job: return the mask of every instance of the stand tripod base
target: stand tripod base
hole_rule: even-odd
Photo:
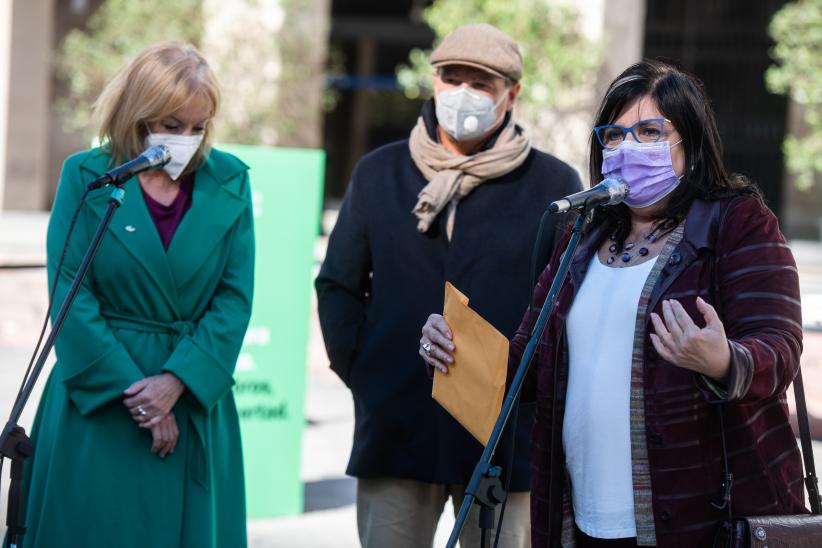
[[[10,548],[16,548],[18,541],[26,531],[21,515],[23,506],[22,487],[24,460],[33,454],[33,446],[24,429],[8,423],[4,429],[2,446],[0,446],[0,453],[11,460],[11,466],[7,518],[7,543]]]

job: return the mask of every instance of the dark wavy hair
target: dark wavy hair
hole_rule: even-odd
[[[660,112],[671,122],[681,136],[685,154],[685,172],[680,184],[671,194],[666,207],[656,216],[658,223],[673,227],[683,220],[695,198],[709,201],[742,194],[761,196],[757,186],[742,175],[729,175],[724,168],[721,138],[718,132],[714,114],[702,83],[695,77],[670,64],[656,60],[645,60],[629,67],[611,83],[598,110],[595,126],[613,123],[627,107],[642,97],[651,97]],[[630,231],[630,212],[625,204],[604,207],[594,218],[592,227],[610,220],[615,228],[615,237],[620,249]],[[601,180],[602,148],[593,132],[590,141],[589,173],[592,186]]]

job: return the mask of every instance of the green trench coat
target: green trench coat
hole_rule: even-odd
[[[251,199],[247,166],[233,156],[214,150],[205,164],[196,172],[192,206],[183,218],[167,252],[163,248],[136,177],[125,183],[126,200],[117,212],[56,344],[57,361],[44,389],[32,431],[35,453],[27,465],[25,547],[238,547],[247,545],[243,468],[238,416],[232,391],[233,372],[250,315],[253,284],[254,244]],[[163,459],[151,453],[151,432],[137,427],[123,403],[123,391],[136,380],[166,371],[175,374],[187,388],[173,410],[180,432],[176,451]],[[48,230],[48,274],[52,281],[72,215],[86,185],[108,168],[108,158],[97,149],[73,155],[65,162]],[[112,191],[101,189],[90,193],[77,221],[56,291],[55,308],[59,308]]]

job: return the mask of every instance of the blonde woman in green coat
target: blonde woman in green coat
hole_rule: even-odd
[[[220,98],[216,82],[206,62],[191,45],[168,42],[145,49],[109,83],[95,106],[103,147],[76,154],[65,161],[48,229],[48,274],[52,281],[72,216],[87,185],[112,166],[137,155],[148,145],[167,144],[173,161],[162,169],[143,173],[125,183],[126,199],[114,218],[56,344],[57,361],[45,387],[32,432],[36,452],[29,462],[26,499],[26,547],[237,547],[247,545],[242,453],[238,417],[232,392],[233,372],[250,315],[253,283],[254,247],[248,168],[234,156],[210,149],[211,125]],[[111,191],[101,188],[87,196],[73,233],[55,293],[55,309],[59,307],[107,203]]]

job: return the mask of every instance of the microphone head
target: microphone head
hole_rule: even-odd
[[[160,144],[152,146],[145,150],[141,155],[149,160],[150,165],[155,168],[162,167],[170,161],[172,156],[169,148],[165,145]]]
[[[619,177],[610,177],[605,179],[598,185],[607,190],[610,196],[610,198],[607,203],[602,205],[615,205],[620,203],[629,195],[630,189],[627,183]]]

